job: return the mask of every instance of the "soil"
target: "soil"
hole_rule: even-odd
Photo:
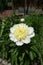
[[[5,17],[9,16],[13,14],[13,10],[4,10],[1,14],[0,12],[0,17]]]

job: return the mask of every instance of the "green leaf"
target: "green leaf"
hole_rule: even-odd
[[[17,65],[17,58],[18,54],[17,49],[14,50],[13,48],[11,51],[11,56],[10,60],[12,65],[14,64],[15,61],[15,65]]]
[[[26,60],[24,64],[25,65],[30,65],[30,62]]]
[[[34,60],[34,56],[32,51],[30,51],[29,54],[31,60]]]
[[[2,36],[4,30],[5,24],[6,23],[2,22],[1,30],[0,37]]]
[[[23,64],[25,53],[22,53],[22,56],[19,56],[20,65],[24,65]]]
[[[1,53],[2,53],[2,57],[3,59],[7,58],[7,50],[3,42]]]
[[[39,48],[37,48],[34,46],[32,46],[31,49],[37,54],[39,58],[41,58],[41,54],[38,49]]]
[[[19,57],[19,60],[22,61],[24,59],[25,53],[22,53],[22,56]]]
[[[41,65],[43,65],[43,61],[41,57]]]

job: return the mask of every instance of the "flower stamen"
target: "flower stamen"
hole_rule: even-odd
[[[15,29],[14,33],[15,37],[19,40],[25,39],[28,34],[28,29],[26,29],[22,27],[19,27]]]

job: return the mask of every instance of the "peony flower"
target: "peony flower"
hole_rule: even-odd
[[[23,23],[19,23],[21,24],[17,24],[10,28],[10,32],[9,36],[11,41],[16,42],[17,47],[18,46],[23,46],[21,45],[26,44],[30,43],[32,37],[36,36],[35,35],[33,27],[27,27],[29,26]]]
[[[23,18],[21,18],[20,21],[23,22],[26,20]]]

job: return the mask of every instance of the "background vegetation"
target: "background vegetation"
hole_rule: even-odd
[[[12,9],[13,7],[20,6],[24,6],[25,4],[25,0],[24,1],[20,0],[0,0],[0,12],[2,12],[4,10],[8,9]],[[30,3],[37,7],[42,9],[43,11],[43,0],[26,0],[27,4],[27,7]],[[12,2],[11,8],[9,3],[9,7],[8,5],[9,2]],[[23,3],[22,4],[22,2],[23,2]]]

